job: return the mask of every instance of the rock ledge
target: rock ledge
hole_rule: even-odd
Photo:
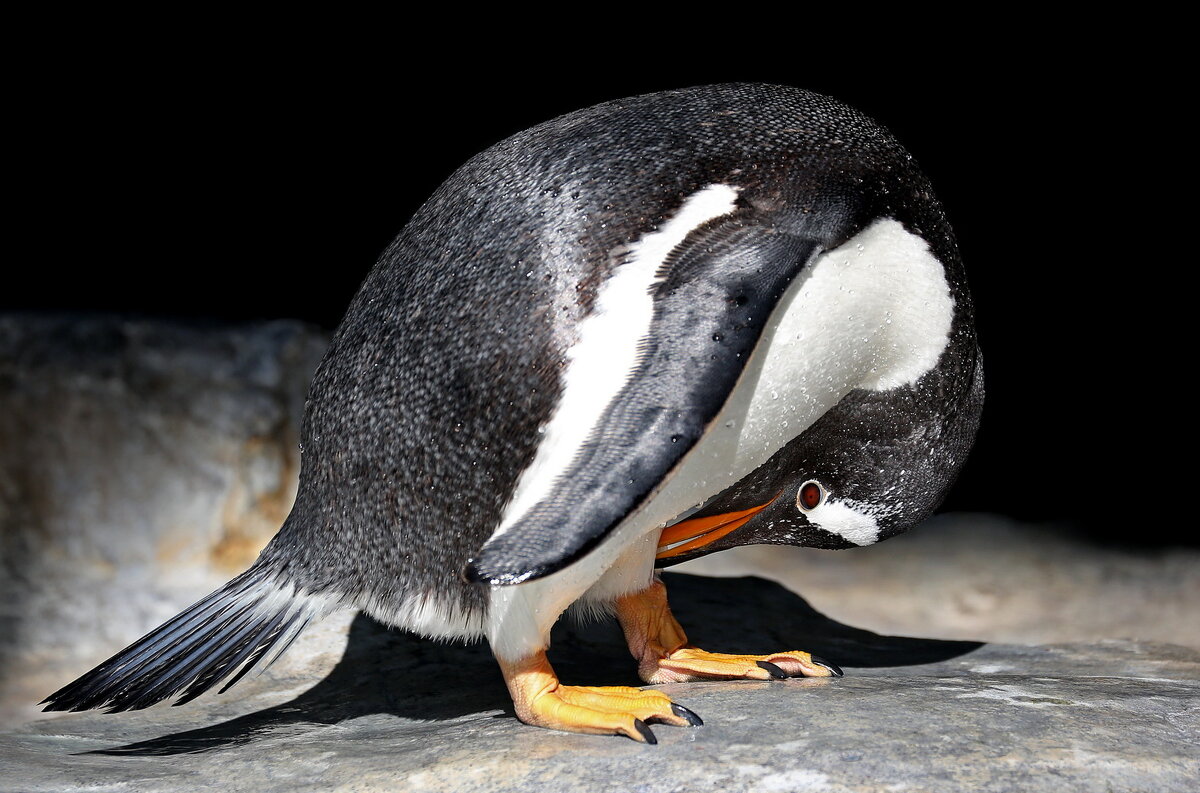
[[[509,791],[599,789],[648,791],[932,791],[1189,790],[1200,776],[1200,653],[1181,647],[1120,641],[1034,647],[879,636],[830,621],[780,586],[757,579],[714,579],[677,575],[668,580],[676,610],[698,644],[731,651],[803,645],[845,666],[844,679],[679,684],[660,687],[707,720],[699,729],[655,727],[660,744],[651,748],[623,739],[553,733],[516,722],[494,663],[484,647],[433,644],[356,617],[345,639],[336,620],[292,649],[309,662],[280,667],[221,696],[204,698],[179,709],[160,707],[134,714],[68,714],[3,734],[1,789],[26,791],[97,790],[171,791],[202,788],[266,791],[348,790]],[[560,629],[551,653],[565,683],[632,684],[632,667],[614,625]]]

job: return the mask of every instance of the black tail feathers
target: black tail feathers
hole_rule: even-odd
[[[270,666],[310,621],[327,611],[328,599],[299,592],[290,584],[282,584],[268,571],[254,567],[198,602],[43,701],[45,711],[78,711],[101,708],[111,712],[140,709],[179,695],[175,705],[190,701],[234,674],[221,690],[226,690],[264,659],[268,652],[275,651],[260,667]]]

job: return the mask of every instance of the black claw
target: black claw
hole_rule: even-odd
[[[840,677],[844,674],[841,668],[834,664],[814,655],[810,655],[812,662],[820,666],[825,668],[831,672],[833,676]]]
[[[768,672],[774,679],[784,679],[788,678],[788,674],[780,667],[772,663],[765,661],[757,661],[756,664],[760,667]]]
[[[672,711],[675,715],[684,719],[688,722],[690,726],[702,726],[704,722],[698,715],[685,707],[678,704],[672,703],[671,707]]]
[[[634,719],[634,725],[643,738],[646,743],[653,745],[657,745],[657,740],[653,733],[644,721],[640,719]]]

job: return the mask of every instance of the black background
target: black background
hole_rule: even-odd
[[[1130,132],[1157,110],[1103,63],[1051,62],[1026,41],[1023,57],[929,57],[915,64],[900,51],[871,64],[840,58],[667,59],[660,64],[553,47],[553,57],[495,49],[481,55],[460,41],[452,59],[401,56],[399,43],[364,55],[352,46],[331,50],[318,41],[266,44],[158,40],[154,45],[71,47],[26,69],[16,82],[13,163],[20,174],[15,233],[29,244],[13,246],[0,310],[113,312],[225,321],[297,317],[331,329],[374,260],[419,204],[466,158],[514,132],[570,110],[621,96],[711,82],[753,80],[786,83],[827,93],[858,107],[888,126],[926,169],[953,222],[977,300],[989,395],[978,445],[946,509],[995,511],[1027,520],[1073,524],[1097,539],[1147,545],[1195,541],[1150,493],[1171,466],[1147,450],[1148,414],[1170,409],[1157,399],[1164,379],[1143,366],[1141,327],[1152,318],[1141,289],[1152,263],[1138,253],[1147,235],[1132,218],[1143,197],[1124,186],[1127,173],[1142,166],[1130,151]]]

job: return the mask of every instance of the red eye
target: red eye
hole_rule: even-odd
[[[820,505],[823,498],[823,491],[820,485],[814,481],[809,481],[802,485],[798,493],[797,502],[798,507],[807,511],[815,508]]]

